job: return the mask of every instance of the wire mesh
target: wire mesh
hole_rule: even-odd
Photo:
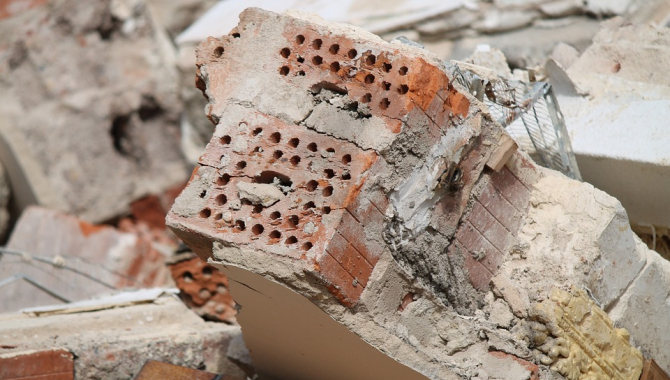
[[[515,140],[521,149],[530,155],[538,164],[561,172],[570,178],[582,180],[560,110],[551,85],[545,82],[525,82],[513,80],[508,80],[499,76],[482,78],[475,72],[460,68],[457,64],[448,66],[454,80],[466,88],[487,106],[492,116],[502,125]]]

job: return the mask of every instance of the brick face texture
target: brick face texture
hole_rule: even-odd
[[[485,288],[503,259],[510,236],[519,228],[527,199],[527,189],[509,169],[493,174],[484,171],[485,163],[495,150],[503,130],[471,104],[473,98],[452,85],[440,62],[419,49],[388,43],[353,28],[255,10],[243,12],[240,25],[228,36],[206,39],[199,48],[197,85],[209,100],[207,115],[218,126],[188,185],[168,217],[168,225],[204,259],[212,256],[212,244],[265,253],[269,260],[285,258],[317,277],[344,306],[355,307],[380,257],[386,252],[449,303],[466,303],[465,309],[473,311],[473,300],[460,301],[452,292],[465,293],[465,299]],[[476,198],[472,191],[482,175],[488,182]]]

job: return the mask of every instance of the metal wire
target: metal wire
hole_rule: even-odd
[[[525,82],[510,80],[501,77],[491,78],[482,78],[474,72],[460,68],[457,64],[447,66],[454,81],[466,88],[489,108],[491,114],[508,132],[515,140],[521,149],[530,155],[538,164],[561,172],[572,179],[581,180],[580,174],[567,132],[553,89],[549,83],[543,82]]]

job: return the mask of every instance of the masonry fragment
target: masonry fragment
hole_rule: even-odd
[[[228,275],[232,295],[241,308],[238,318],[259,373],[293,379],[324,378],[485,378],[530,379],[543,374],[571,379],[600,378],[638,379],[644,357],[628,340],[642,347],[644,355],[663,356],[643,332],[630,334],[614,325],[640,330],[620,311],[608,318],[605,311],[628,307],[619,302],[644,289],[634,285],[646,267],[666,264],[635,237],[619,202],[604,193],[535,165],[525,154],[514,150],[504,129],[494,120],[486,106],[449,78],[442,62],[424,50],[399,43],[388,43],[359,29],[292,12],[280,15],[252,8],[241,14],[240,23],[228,36],[206,39],[197,50],[197,85],[208,99],[207,114],[217,128],[189,183],[167,217],[168,224],[197,254]],[[592,323],[576,318],[560,329],[561,302],[572,308],[569,293],[591,308]],[[271,185],[284,195],[266,203],[251,199],[242,189]],[[622,347],[614,357],[607,350],[606,337]],[[663,318],[648,321],[647,327],[659,331]],[[287,368],[286,362],[303,362],[301,368]]]

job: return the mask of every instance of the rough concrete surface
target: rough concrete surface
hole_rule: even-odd
[[[50,2],[0,22],[0,99],[0,140],[9,149],[2,149],[2,162],[8,169],[14,192],[22,194],[20,207],[35,203],[75,214],[90,222],[105,221],[127,211],[129,202],[151,193],[156,194],[185,180],[188,175],[178,146],[180,104],[172,48],[163,30],[155,25],[144,4],[131,1],[96,1],[83,9],[77,1],[60,0]],[[24,183],[30,190],[17,188]],[[63,134],[77,138],[62,138]]]
[[[39,350],[45,347],[65,348],[74,354],[75,379],[125,380],[132,379],[147,360],[155,360],[244,378],[244,372],[227,357],[228,344],[241,333],[239,327],[213,322],[205,322],[172,296],[162,296],[152,303],[92,312],[36,317],[18,314],[0,314],[0,338],[3,343],[14,348],[3,348],[2,356],[33,350]]]

